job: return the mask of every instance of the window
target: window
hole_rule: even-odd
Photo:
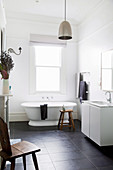
[[[30,50],[30,63],[31,67],[30,76],[30,91],[31,93],[42,92],[61,92],[65,91],[65,87],[64,82],[65,84],[64,77],[64,65],[62,53],[63,47],[56,45],[41,44],[35,43],[31,45]],[[63,91],[62,89],[63,87]]]
[[[36,91],[56,91],[56,92],[60,91],[60,78],[61,60],[61,47],[51,46],[46,45],[40,46],[41,45],[33,47],[35,48],[35,54],[36,78]]]

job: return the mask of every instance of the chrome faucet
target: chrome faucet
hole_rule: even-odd
[[[104,94],[107,95],[105,94],[109,93],[109,98],[106,97],[107,100],[110,104],[111,102],[111,95],[110,91],[108,91]]]

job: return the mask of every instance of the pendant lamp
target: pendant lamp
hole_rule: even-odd
[[[67,20],[66,22],[66,0],[65,1],[65,19],[64,17],[65,20],[60,24],[59,31],[58,38],[62,40],[67,40],[72,39],[72,32],[70,24]]]

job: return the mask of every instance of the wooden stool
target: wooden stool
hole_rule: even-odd
[[[74,131],[75,129],[75,127],[72,115],[73,110],[72,109],[68,110],[64,110],[66,111],[60,110],[60,116],[58,124],[58,129],[62,130],[63,126],[66,127],[70,127],[71,128],[72,126]],[[64,115],[67,111],[68,112],[69,118],[69,122],[67,123],[62,122],[64,121]]]

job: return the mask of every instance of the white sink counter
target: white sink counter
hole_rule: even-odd
[[[91,105],[93,105],[99,107],[113,107],[113,103],[109,103],[104,101],[91,101],[87,102]]]

